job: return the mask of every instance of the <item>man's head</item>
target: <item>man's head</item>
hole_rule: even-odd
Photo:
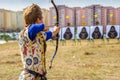
[[[27,26],[28,25],[36,23],[41,23],[42,21],[42,13],[41,9],[38,5],[34,4],[32,4],[32,5],[26,8],[25,9],[23,15],[24,15],[24,19]]]

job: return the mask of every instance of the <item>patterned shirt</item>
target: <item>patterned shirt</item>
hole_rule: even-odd
[[[44,26],[43,24],[34,24],[32,25],[28,28],[25,29],[21,31],[19,38],[19,42],[20,46],[21,56],[24,67],[25,68],[26,68],[30,70],[32,70],[41,74],[46,74],[46,67],[45,56],[46,40],[50,39],[52,36],[52,32],[48,31],[49,32],[43,32]],[[32,74],[26,73],[24,70],[21,75],[20,80],[28,79],[31,80],[33,77],[30,75]]]

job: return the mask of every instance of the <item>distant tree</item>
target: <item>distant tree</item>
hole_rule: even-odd
[[[7,43],[10,37],[8,36],[10,35],[7,35],[4,33],[2,37],[4,41],[5,40]]]

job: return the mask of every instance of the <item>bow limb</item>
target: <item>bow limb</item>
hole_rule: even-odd
[[[50,65],[49,68],[52,68],[52,63],[56,55],[58,49],[58,45],[59,35],[58,33],[56,36],[56,48],[54,53],[50,61]],[[57,26],[58,28],[59,24],[59,13],[57,7],[54,2],[55,1],[51,0],[51,2],[53,5],[55,9],[56,13],[56,22],[55,26]]]

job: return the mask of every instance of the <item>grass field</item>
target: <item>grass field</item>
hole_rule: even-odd
[[[100,40],[95,40],[94,42],[90,42],[86,40],[82,40],[84,41],[75,41],[77,42],[71,41],[66,41],[65,43],[61,42],[59,43],[59,47],[58,52],[53,62],[53,66],[51,70],[49,69],[48,68],[49,62],[52,55],[55,49],[55,42],[47,42],[47,50],[46,55],[47,61],[47,74],[48,80],[120,80],[120,42],[117,40],[110,40],[109,42]],[[19,46],[17,41],[15,42],[13,42],[4,44],[0,44],[0,80],[18,80],[19,74],[21,73],[22,69],[22,65],[19,50]]]

